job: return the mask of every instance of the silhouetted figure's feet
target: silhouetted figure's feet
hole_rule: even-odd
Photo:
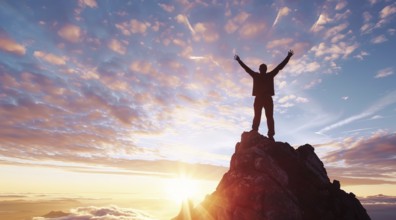
[[[258,133],[259,133],[258,130],[254,129],[253,129],[249,132]]]
[[[275,142],[275,140],[273,136],[268,136],[268,140],[269,138],[270,140]]]

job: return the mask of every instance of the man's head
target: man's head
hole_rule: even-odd
[[[265,64],[261,64],[259,68],[259,70],[261,74],[265,74],[267,71],[267,65]]]

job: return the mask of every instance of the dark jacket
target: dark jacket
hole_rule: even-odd
[[[274,78],[279,72],[279,71],[283,69],[290,59],[291,55],[288,55],[275,69],[269,72],[261,74],[252,70],[247,66],[239,59],[238,62],[253,79],[253,88],[252,95],[255,96],[271,96],[275,95],[274,88]]]

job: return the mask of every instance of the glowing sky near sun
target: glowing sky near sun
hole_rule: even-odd
[[[51,182],[33,178],[37,174],[56,177],[55,171],[68,173],[64,176],[90,174],[97,182],[106,175],[116,175],[119,181],[142,175],[159,178],[174,178],[186,166],[194,170],[195,178],[218,181],[228,164],[241,133],[250,130],[253,113],[252,80],[233,59],[235,53],[255,71],[261,63],[267,63],[270,70],[285,58],[290,48],[296,53],[275,79],[275,113],[276,139],[297,146],[307,143],[314,145],[315,151],[323,161],[331,178],[340,179],[342,185],[362,196],[380,194],[396,196],[396,133],[396,80],[395,76],[396,20],[396,2],[388,0],[337,1],[333,0],[305,1],[276,0],[272,1],[246,0],[219,1],[187,0],[161,1],[100,1],[90,0],[68,1],[0,1],[0,157],[2,186],[0,192],[22,192],[24,188],[37,192],[51,189]],[[74,191],[89,189],[77,180],[73,186]],[[264,117],[259,132],[267,134]],[[69,188],[59,181],[55,191]],[[183,161],[197,165],[181,165]],[[19,172],[26,174],[22,177],[14,174]],[[98,184],[97,190],[105,189]]]

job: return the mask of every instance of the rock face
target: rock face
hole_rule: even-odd
[[[190,204],[184,205],[179,215],[173,219],[214,220],[310,220],[363,220],[370,219],[364,208],[354,194],[341,190],[339,181],[335,180],[331,184],[323,164],[314,152],[314,148],[307,144],[295,149],[286,143],[272,141],[256,132],[243,132],[241,142],[236,144],[235,152],[232,157],[229,171],[225,174],[214,192],[206,197],[204,201],[195,208]]]

